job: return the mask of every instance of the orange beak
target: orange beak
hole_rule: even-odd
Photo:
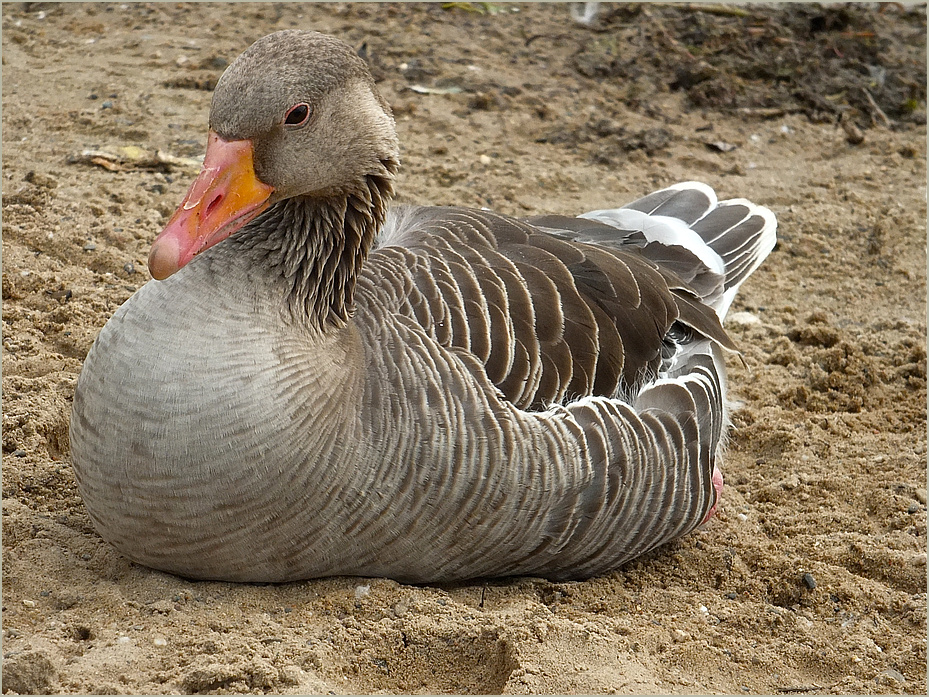
[[[203,168],[182,203],[153,244],[148,263],[152,277],[158,280],[166,279],[188,263],[195,255],[221,242],[267,209],[274,189],[258,180],[254,170],[253,147],[251,140],[226,141],[210,130]]]

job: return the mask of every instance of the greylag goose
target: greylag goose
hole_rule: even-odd
[[[74,472],[87,510],[101,536],[134,562],[190,578],[253,582],[275,582],[338,575],[386,576],[406,583],[519,575],[575,580],[606,572],[697,527],[713,514],[722,488],[719,460],[727,425],[723,351],[736,349],[720,324],[739,286],[774,247],[776,220],[769,210],[740,199],[720,202],[704,184],[684,183],[656,192],[622,208],[524,219],[456,207],[390,207],[400,152],[392,115],[364,63],[345,42],[311,31],[282,31],[260,39],[228,67],[215,88],[204,168],[150,251],[152,277],[109,319],[86,358],[75,392],[70,435]]]

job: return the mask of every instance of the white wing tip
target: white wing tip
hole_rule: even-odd
[[[710,211],[718,205],[718,198],[714,189],[705,183],[697,181],[687,181],[674,184],[664,190],[674,190],[678,191],[687,190],[696,190],[702,192],[710,201]]]

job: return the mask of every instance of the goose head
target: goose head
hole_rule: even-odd
[[[371,204],[369,180],[374,177],[383,183],[378,190],[388,196],[393,192],[390,183],[399,163],[399,145],[389,104],[379,94],[365,62],[345,42],[316,32],[291,30],[273,33],[257,41],[229,66],[215,87],[209,119],[210,128],[203,166],[179,208],[153,243],[148,265],[154,279],[162,280],[177,272],[199,253],[219,243],[281,201],[302,197],[319,202],[357,196]]]

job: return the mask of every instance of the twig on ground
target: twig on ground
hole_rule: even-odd
[[[804,110],[799,108],[767,107],[769,108],[759,107],[741,107],[734,110],[737,114],[744,116],[767,119],[780,117],[789,114],[802,112]]]
[[[752,14],[743,8],[732,5],[724,4],[680,3],[670,2],[663,6],[681,10],[706,12],[704,13],[726,16],[747,17]]]
[[[892,126],[892,122],[877,104],[870,93],[866,88],[861,88],[868,101],[872,109],[872,120],[875,120],[874,115],[876,114],[884,125],[889,128]]]
[[[823,689],[823,687],[815,684],[804,686],[780,686],[774,689],[779,693],[805,693]]]

